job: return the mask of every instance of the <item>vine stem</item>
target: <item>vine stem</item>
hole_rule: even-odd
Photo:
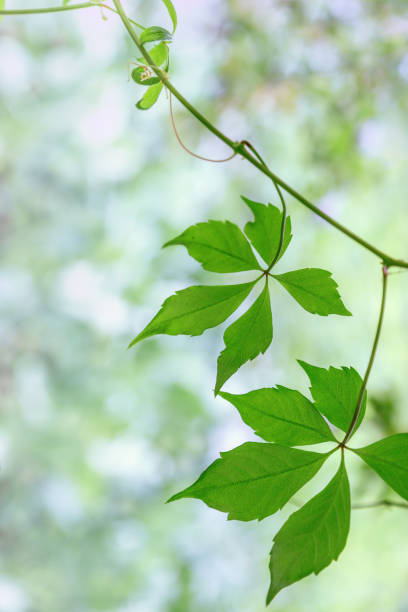
[[[388,268],[384,265],[382,268],[382,294],[380,312],[375,336],[368,364],[358,398],[354,414],[352,420],[345,436],[341,444],[342,448],[345,446],[353,434],[361,412],[364,396],[371,371],[374,361],[380,337],[383,323],[387,292],[388,277],[389,275]]]
[[[0,16],[9,15],[17,15],[40,14],[52,13],[69,11],[94,7],[104,8],[118,15],[117,11],[110,6],[96,0],[90,2],[86,2],[46,8],[26,9],[18,9],[0,10]],[[143,30],[146,28],[134,20],[130,19],[128,20],[135,26]]]
[[[408,268],[408,262],[400,259],[393,258],[353,232],[320,209],[283,180],[260,161],[259,157],[248,151],[242,142],[232,140],[215,126],[183,96],[169,80],[167,74],[156,65],[149,54],[141,43],[137,34],[132,26],[132,20],[127,17],[120,0],[113,0],[114,5],[129,35],[147,63],[165,86],[194,117],[211,132],[235,152],[239,154],[261,172],[307,208],[358,244],[381,259],[382,263],[389,268],[393,267]],[[86,8],[100,5],[90,2],[75,4],[59,7],[36,9],[4,10],[0,11],[0,15],[15,15],[56,12]]]
[[[373,508],[381,506],[392,507],[397,507],[401,508],[408,509],[408,504],[401,502],[392,501],[388,500],[384,499],[386,500],[381,500],[374,502],[363,504],[356,504],[352,506],[352,509],[364,509]]]
[[[74,4],[70,4],[63,6],[59,6],[46,8],[26,9],[20,9],[0,10],[0,15],[15,15],[38,14],[51,13],[55,12],[72,11],[72,10],[88,8],[96,6],[101,6],[93,2],[83,2],[85,3]]]
[[[280,238],[277,250],[275,255],[272,261],[266,271],[268,275],[270,271],[274,266],[278,260],[281,254],[283,246],[285,234],[287,215],[287,206],[280,188],[278,184],[274,180],[273,182],[276,190],[280,199],[282,208],[282,216],[280,232]],[[268,166],[255,147],[247,140],[244,140],[240,142],[252,151],[265,168],[269,170]]]

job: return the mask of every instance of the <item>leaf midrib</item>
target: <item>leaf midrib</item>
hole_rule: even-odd
[[[231,487],[254,482],[281,475],[308,467],[312,466],[315,463],[322,461],[324,461],[323,457],[327,458],[327,453],[321,458],[315,459],[309,463],[303,464],[300,466],[293,467],[274,473],[269,473],[265,475],[255,477],[229,483],[207,486],[196,489],[197,494],[205,491]]]
[[[174,244],[187,245],[195,246],[195,245],[199,246],[216,251],[234,259],[236,259],[244,262],[254,264],[248,260],[243,257],[233,253],[231,253],[220,248],[197,241],[190,240],[186,240],[182,242],[174,242]],[[257,264],[259,269],[259,265],[251,251],[251,253],[253,256],[254,260]]]
[[[306,289],[304,286],[300,286],[295,283],[291,281],[289,282],[285,280],[281,280],[278,275],[273,277],[284,285],[288,285],[293,287],[310,295],[316,298],[321,302],[325,304],[329,303],[329,300],[314,293],[310,290]]]
[[[298,422],[287,419],[283,417],[272,415],[255,406],[251,403],[251,408],[267,417],[270,418],[274,419],[287,423],[303,428],[308,429],[317,433],[321,436],[323,436],[322,432],[318,429],[309,425],[307,425],[299,424]]]
[[[240,293],[244,293],[245,291],[243,288],[242,290],[227,297],[208,305],[203,306],[191,311],[185,312],[181,314],[172,316],[164,321],[171,321],[199,312],[208,308],[211,308],[219,304],[221,304],[240,295]],[[253,286],[254,283],[248,283]]]

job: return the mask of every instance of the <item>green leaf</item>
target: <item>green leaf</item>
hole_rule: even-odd
[[[166,243],[164,247],[175,245],[182,245],[186,247],[190,255],[202,264],[203,268],[209,271],[223,273],[235,272],[261,269],[245,236],[236,225],[228,221],[224,222],[218,221],[209,221],[191,226],[176,238]]]
[[[150,86],[155,84],[160,83],[160,79],[156,75],[150,76],[145,76],[149,74],[149,72],[147,68],[143,66],[138,66],[132,70],[131,75],[132,79],[138,84],[145,86]]]
[[[221,353],[218,359],[217,377],[215,388],[215,394],[216,396],[224,383],[247,361],[252,360],[260,354],[265,352],[269,346],[272,340],[272,317],[268,284],[266,283],[262,292],[250,308],[236,321],[229,326],[224,334],[225,349]]]
[[[351,449],[357,454],[373,469],[380,475],[382,479],[402,497],[408,501],[408,433],[399,433],[383,439],[368,446],[358,449]]]
[[[171,0],[162,0],[165,5],[167,9],[173,25],[173,35],[175,31],[177,26],[177,16],[176,11],[173,4]]]
[[[271,264],[277,252],[280,241],[282,218],[282,212],[276,207],[270,204],[267,206],[261,203],[250,200],[243,196],[241,196],[243,200],[248,206],[254,214],[254,221],[246,224],[244,230],[254,247],[261,256],[267,265]],[[292,238],[290,216],[286,220],[284,241],[279,258],[280,259],[286,250]]]
[[[257,435],[268,441],[272,441],[278,444],[292,446],[321,443],[328,441],[336,441],[327,424],[315,407],[307,398],[297,391],[279,385],[275,388],[265,388],[252,391],[241,395],[237,395],[221,392],[220,395],[236,407],[245,423],[253,429]]]
[[[142,45],[143,45],[149,42],[160,41],[166,40],[170,41],[172,40],[172,36],[170,32],[163,28],[158,26],[154,26],[144,29],[140,37],[140,41]]]
[[[0,10],[5,10],[5,0],[0,0]],[[0,15],[0,21],[4,18],[2,17],[4,16]]]
[[[305,310],[314,314],[318,314],[324,316],[331,314],[336,314],[346,316],[351,316],[351,314],[345,307],[337,290],[337,284],[332,278],[330,272],[317,268],[307,268],[289,272],[279,275],[273,275]]]
[[[170,498],[168,502],[187,497],[201,499],[209,506],[223,512],[228,512],[228,519],[247,521],[256,519],[261,520],[282,508],[297,491],[316,474],[328,456],[328,454],[317,453],[270,444],[253,442],[247,442],[232,450],[221,453],[221,458],[212,463],[201,475],[194,484]]]
[[[182,335],[189,335],[194,336],[202,334],[204,330],[218,325],[228,318],[238,307],[248,295],[254,286],[254,282],[240,284],[216,286],[193,286],[177,292],[165,300],[160,310],[147,326],[131,343],[129,347],[146,338],[157,334]]]
[[[160,42],[149,50],[149,54],[155,64],[160,67],[164,67],[166,71],[168,67],[169,49],[165,42]],[[147,60],[143,57],[137,59],[141,64],[145,65],[146,61]]]
[[[337,473],[327,486],[318,494],[292,515],[275,536],[270,558],[270,568],[271,582],[266,601],[267,605],[271,602],[280,590],[298,581],[312,573],[318,574],[334,560],[338,559],[346,544],[350,523],[350,488],[343,460]]]
[[[163,87],[163,83],[159,83],[149,87],[146,92],[141,99],[137,102],[136,107],[141,110],[147,110],[153,106],[157,100],[160,94]]]
[[[335,426],[346,432],[352,420],[356,407],[363,381],[358,373],[354,368],[350,367],[335,368],[331,366],[327,370],[323,368],[311,365],[299,359],[298,362],[310,379],[311,385],[311,391],[317,410],[321,413]],[[356,425],[355,432],[364,417],[366,407],[367,393],[365,393],[362,404],[359,418]]]

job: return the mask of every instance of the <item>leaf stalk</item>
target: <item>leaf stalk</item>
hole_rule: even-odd
[[[343,446],[345,446],[353,434],[360,415],[364,396],[371,371],[374,362],[377,349],[382,329],[386,302],[388,278],[389,274],[387,266],[383,265],[382,270],[382,294],[380,310],[378,322],[375,336],[368,364],[360,391],[354,415],[347,432],[341,444]]]

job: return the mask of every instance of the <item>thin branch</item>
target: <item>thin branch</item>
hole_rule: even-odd
[[[287,213],[287,206],[280,188],[276,181],[273,181],[276,190],[280,199],[282,208],[282,216],[280,232],[280,238],[277,251],[275,255],[266,272],[269,273],[274,266],[278,260],[282,251],[284,241],[286,225]],[[247,140],[243,140],[241,143],[252,151],[265,168],[269,170],[268,166],[255,147]]]
[[[119,14],[114,8],[97,0],[76,4],[70,4],[63,6],[50,7],[44,8],[26,9],[4,10],[0,10],[0,16],[16,15],[39,14],[62,12],[94,7],[104,8],[116,14]],[[128,20],[135,26],[143,30],[146,28],[134,20],[130,19]]]
[[[388,500],[380,500],[378,501],[364,504],[354,504],[351,509],[366,509],[373,508],[381,506],[392,507],[397,507],[399,508],[408,509],[408,504],[401,502],[392,501]]]
[[[375,336],[368,364],[357,402],[354,414],[351,422],[346,434],[342,442],[342,446],[346,445],[353,434],[361,412],[363,400],[369,378],[374,361],[381,333],[384,315],[387,291],[388,274],[389,275],[387,267],[383,265],[382,272],[382,294],[380,312]]]
[[[4,10],[0,10],[0,15],[18,15],[37,14],[41,14],[58,12],[69,11],[93,7],[101,5],[94,2],[83,2],[85,3],[74,4],[70,4],[63,6],[50,7],[46,8],[24,9]]]

